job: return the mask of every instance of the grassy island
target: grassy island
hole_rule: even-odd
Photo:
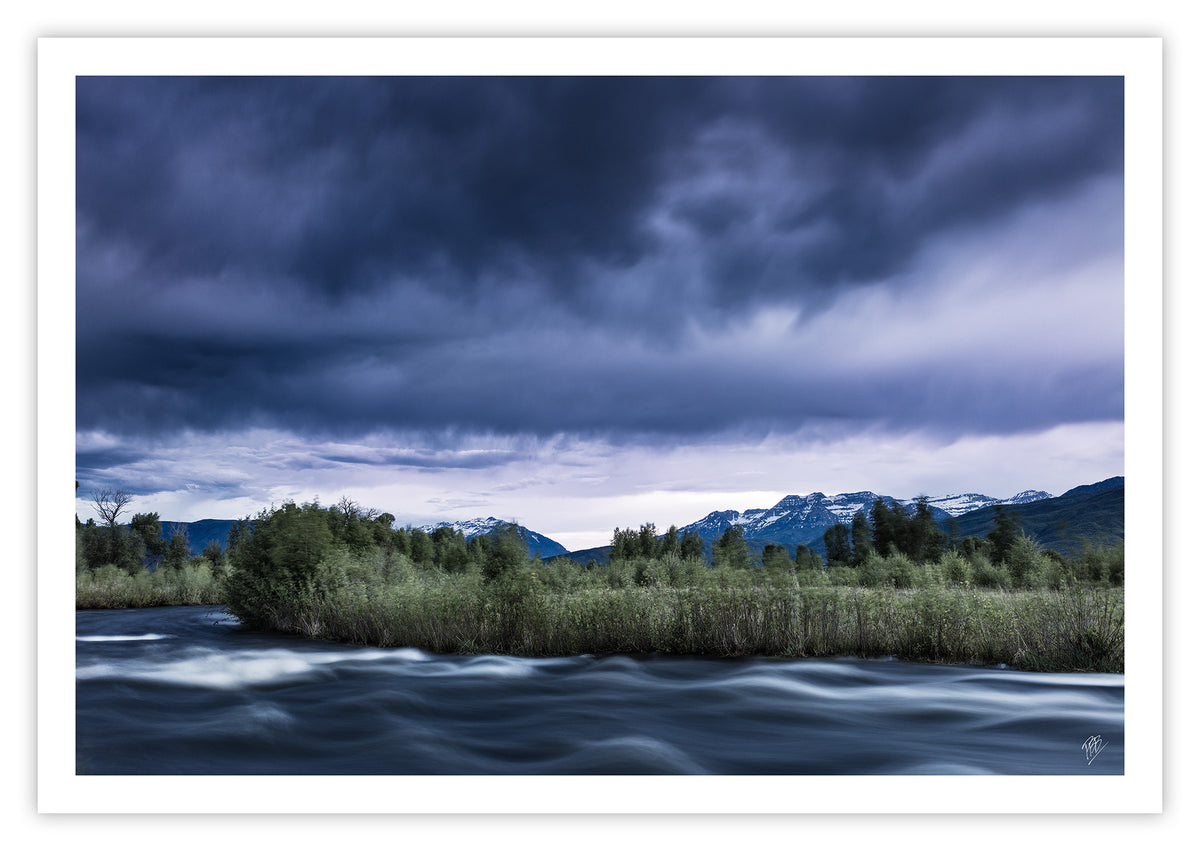
[[[893,656],[923,662],[1008,665],[1026,670],[1119,672],[1124,670],[1123,546],[1087,547],[1070,560],[1044,551],[1028,538],[1016,536],[1001,559],[978,542],[943,549],[936,560],[917,561],[893,547],[887,557],[865,550],[860,558],[830,563],[799,546],[795,560],[778,547],[752,562],[734,542],[719,541],[711,562],[670,543],[672,536],[641,535],[646,548],[636,549],[637,532],[614,532],[614,558],[607,564],[532,559],[515,526],[467,541],[451,530],[394,530],[391,516],[359,511],[352,503],[333,508],[290,504],[235,524],[224,559],[211,554],[153,572],[77,563],[77,607],[222,604],[249,627],[374,646],[417,646],[434,652],[550,656],[592,653],[660,653],[726,656]]]

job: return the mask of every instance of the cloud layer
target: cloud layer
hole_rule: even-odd
[[[740,444],[782,434],[925,433],[940,441],[1043,432],[1068,424],[1115,423],[1123,418],[1123,90],[1120,78],[80,78],[77,85],[77,423],[81,435],[102,435],[116,446],[79,445],[81,476],[94,478],[180,436],[282,432],[314,444],[345,447],[332,463],[478,470],[512,463],[515,442],[550,446],[565,435],[614,447]]]

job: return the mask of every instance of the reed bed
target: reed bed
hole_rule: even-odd
[[[797,658],[830,656],[895,657],[915,661],[958,664],[1004,664],[1029,671],[1124,671],[1124,604],[1122,587],[1082,585],[1062,589],[1010,590],[940,584],[908,588],[802,584],[787,576],[754,584],[749,570],[730,573],[739,583],[713,571],[704,584],[684,587],[625,585],[549,585],[533,571],[518,571],[490,583],[475,573],[453,574],[406,569],[385,578],[378,572],[337,568],[294,594],[277,595],[255,614],[258,628],[371,646],[413,646],[441,653],[558,656],[619,653],[656,653],[726,657],[773,656]],[[228,567],[213,568],[202,559],[177,569],[131,574],[111,566],[77,572],[76,605],[79,609],[226,604]]]
[[[1002,664],[1028,670],[1121,672],[1124,668],[1124,610],[1122,589],[1100,588],[1006,592],[972,588],[874,589],[838,587],[785,589],[765,588],[656,588],[591,589],[568,593],[520,593],[485,587],[433,590],[413,584],[406,587],[338,590],[315,605],[303,633],[336,640],[376,646],[417,646],[436,652],[552,656],[618,653],[659,653],[729,657],[762,655],[798,658],[824,656],[896,657],[925,663]]]
[[[222,605],[227,601],[221,581],[224,570],[216,569],[205,563],[187,565],[177,569],[143,570],[132,574],[112,565],[91,569],[78,570],[76,574],[76,609],[88,609],[143,608],[147,607],[189,605]]]

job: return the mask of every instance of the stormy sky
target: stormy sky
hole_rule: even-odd
[[[614,526],[686,524],[713,509],[767,507],[788,493],[870,490],[899,497],[971,491],[1004,498],[1029,487],[1055,492],[1124,473],[1123,80],[1117,77],[430,78],[79,77],[76,86],[76,469],[81,519],[92,488],[121,487],[136,495],[133,508],[173,520],[240,517],[289,499],[336,502],[343,494],[410,524],[490,515],[518,521],[573,548],[605,544]]]

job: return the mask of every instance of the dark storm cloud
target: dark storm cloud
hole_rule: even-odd
[[[898,376],[886,369],[833,370],[799,346],[803,359],[772,363],[769,351],[736,368],[705,348],[763,310],[793,311],[807,321],[845,293],[870,286],[926,287],[921,258],[933,247],[1003,226],[1026,210],[1059,202],[1095,182],[1121,176],[1123,99],[1121,79],[957,78],[837,79],[565,78],[80,78],[77,88],[77,410],[79,427],[132,434],[261,426],[332,435],[392,428],[550,434],[562,431],[680,433],[793,426],[809,418],[1009,429],[1120,415],[1120,352],[1099,367],[1086,357],[1057,370],[979,358]]]
[[[521,457],[520,453],[502,450],[461,453],[418,451],[394,451],[379,450],[367,452],[324,453],[321,458],[334,463],[434,470],[468,469],[482,469],[505,464]]]
[[[385,283],[398,273],[453,272],[446,282],[467,284],[498,262],[534,257],[553,268],[581,257],[628,263],[647,247],[634,216],[646,204],[664,151],[693,125],[696,106],[686,95],[687,84],[669,80],[617,85],[604,80],[518,80],[82,80],[79,85],[79,192],[81,214],[106,238],[133,240],[162,274],[216,274],[232,266],[282,273],[301,286],[317,286],[333,293]]]

